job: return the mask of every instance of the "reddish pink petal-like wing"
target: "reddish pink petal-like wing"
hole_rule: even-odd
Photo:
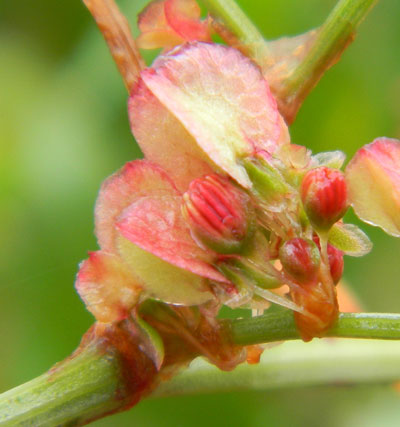
[[[186,41],[211,41],[209,28],[206,21],[200,21],[200,16],[201,12],[199,7],[195,0],[166,0],[164,8],[165,13],[165,17],[170,27]]]
[[[190,232],[181,212],[181,197],[163,196],[161,197],[146,197],[139,199],[122,212],[118,222],[117,227],[123,236],[134,244],[168,262],[178,267],[207,278],[218,281],[227,281],[210,263],[216,255],[211,251],[200,248],[191,237]]]
[[[110,176],[102,185],[96,202],[95,213],[95,229],[99,244],[102,250],[109,252],[115,252],[115,239],[117,231],[115,224],[118,217],[125,208],[141,197],[170,195],[175,196],[179,194],[174,185],[165,172],[159,167],[145,160],[137,160],[128,163],[119,171]]]
[[[244,169],[239,162],[241,158],[252,154],[258,150],[273,152],[279,143],[284,143],[280,135],[285,129],[278,112],[275,100],[271,94],[267,83],[262,76],[260,70],[247,58],[233,48],[214,44],[194,43],[175,50],[172,54],[158,58],[153,68],[145,70],[141,76],[144,83],[154,95],[182,124],[213,163],[225,171],[245,187],[250,187],[251,183]],[[133,122],[136,118],[130,117]],[[143,140],[142,145],[147,144]]]
[[[206,174],[212,173],[212,169],[207,160],[206,156],[189,133],[173,114],[169,112],[147,88],[141,80],[134,90],[129,101],[129,113],[132,131],[146,158],[162,166],[180,190],[185,192],[191,180]]]
[[[383,137],[376,140],[360,149],[346,167],[346,179],[348,187],[350,202],[359,218],[370,224],[378,226],[388,233],[395,236],[400,237],[400,141],[393,139]]]
[[[138,26],[141,32],[145,32],[152,31],[159,29],[163,29],[167,27],[167,22],[165,17],[164,6],[165,0],[159,0],[157,1],[153,1],[146,6],[138,16]]]
[[[141,32],[136,41],[139,47],[145,49],[151,49],[163,47],[172,47],[183,43],[184,39],[170,26],[166,19],[164,7],[166,2],[163,0],[161,1],[153,1],[138,15],[138,26]]]
[[[88,309],[95,317],[99,322],[109,322],[120,321],[128,316],[129,312],[136,303],[138,299],[141,289],[128,266],[125,265],[118,256],[99,251],[90,254],[89,258],[81,263],[75,284],[78,293],[85,303]]]

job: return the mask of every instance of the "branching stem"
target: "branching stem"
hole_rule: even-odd
[[[333,345],[317,340],[310,344],[297,344],[294,352],[288,350],[286,346],[282,354],[271,350],[267,351],[262,363],[256,366],[241,366],[231,373],[220,372],[208,364],[198,362],[171,381],[161,385],[155,394],[159,396],[166,395],[241,389],[279,387],[291,385],[326,384],[345,379],[350,382],[393,381],[400,376],[400,343],[372,343],[352,342]],[[127,404],[121,397],[122,380],[119,361],[116,355],[89,346],[76,356],[65,360],[44,375],[0,395],[0,426],[28,425],[52,426],[73,423],[78,426],[95,417],[101,417]],[[226,329],[232,340],[239,345],[245,345],[299,339],[291,312],[282,314],[273,314],[247,319],[225,320]],[[328,334],[333,337],[364,338],[400,340],[400,314],[352,314],[342,314],[337,324]]]
[[[233,373],[224,373],[203,362],[195,361],[190,368],[174,379],[161,385],[157,390],[157,395],[185,394],[240,389],[257,389],[290,385],[325,384],[340,381],[363,382],[396,380],[400,375],[400,343],[344,342],[329,345],[324,341],[316,341],[310,344],[285,343],[286,349],[281,354],[279,348],[267,352],[261,364],[254,366],[241,365]],[[0,425],[5,426],[24,425],[28,426],[81,425],[93,419],[127,407],[132,402],[126,401],[124,391],[126,381],[118,354],[104,351],[101,347],[89,345],[40,377],[0,395]],[[302,102],[324,73],[337,59],[352,39],[356,28],[377,0],[340,0],[325,22],[316,33],[304,56],[278,84],[276,92],[287,119],[292,120]],[[133,86],[144,63],[130,34],[128,25],[112,0],[83,0],[94,16],[107,41],[128,89]],[[230,340],[239,345],[247,345],[299,339],[292,313],[266,315],[254,318],[222,321]],[[203,0],[204,4],[215,17],[220,20],[240,43],[247,46],[247,52],[256,60],[266,58],[274,52],[256,28],[233,0]],[[400,314],[341,314],[338,322],[329,332],[328,336],[337,337],[400,340]],[[134,382],[129,385],[135,389],[139,389],[139,385]],[[295,351],[289,351],[295,345]]]
[[[307,45],[305,54],[300,58],[296,58],[295,52],[299,50],[297,44],[293,43],[293,59],[289,50],[282,64],[281,69],[286,70],[279,79],[272,75],[271,84],[281,111],[288,123],[293,121],[299,108],[304,100],[317,83],[328,68],[335,64],[346,47],[353,41],[356,29],[378,0],[340,0],[323,24],[311,38],[311,42]],[[240,8],[234,0],[201,0],[215,18],[223,23],[228,30],[232,33],[250,57],[260,65],[268,80],[271,65],[277,61],[272,44],[265,41],[262,35]],[[299,43],[304,44],[305,40],[299,38]]]

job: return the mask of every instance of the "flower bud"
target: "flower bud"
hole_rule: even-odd
[[[254,232],[255,217],[249,196],[233,184],[226,178],[214,174],[201,177],[191,182],[188,190],[183,197],[183,213],[189,224],[194,238],[203,244],[219,253],[225,254],[242,253],[246,248]]]
[[[343,252],[332,245],[328,243],[327,248],[328,257],[330,268],[330,273],[334,284],[337,284],[341,278],[343,274],[344,266],[344,262],[343,258],[344,254]],[[320,244],[318,236],[314,235],[313,239],[319,248],[320,250]]]
[[[316,282],[320,265],[320,253],[317,246],[313,241],[300,238],[294,238],[287,241],[281,246],[279,253],[284,272],[289,276],[297,283],[303,285],[312,284]]]
[[[304,208],[310,221],[314,227],[320,230],[327,230],[344,215],[348,207],[347,198],[347,189],[344,174],[338,170],[325,167],[321,167],[311,170],[304,176],[301,186],[301,197]]]
[[[337,284],[341,278],[343,274],[344,267],[343,252],[333,246],[329,244],[328,245],[327,249],[331,276],[334,283]]]

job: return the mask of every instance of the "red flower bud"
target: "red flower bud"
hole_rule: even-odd
[[[214,174],[201,177],[191,182],[188,190],[183,197],[183,212],[191,228],[194,238],[217,252],[225,254],[242,253],[254,232],[254,213],[249,196],[232,183],[226,178]]]
[[[327,248],[331,276],[334,283],[337,284],[341,278],[343,274],[344,266],[344,262],[343,258],[344,254],[343,252],[332,245],[328,243]],[[314,235],[313,239],[316,244],[320,249],[320,244],[318,236]]]
[[[341,278],[343,274],[344,267],[343,252],[333,246],[329,244],[328,243],[328,248],[327,248],[330,267],[330,271],[332,279],[335,284],[337,284]]]
[[[281,262],[285,273],[293,279],[297,283],[305,285],[312,284],[316,282],[319,270],[320,262],[320,253],[317,246],[313,241],[300,238],[295,238],[285,242],[281,247],[279,253]]]
[[[347,189],[344,174],[338,170],[325,167],[320,167],[311,170],[304,176],[301,187],[301,198],[308,217],[313,226],[321,230],[327,230],[344,215],[348,207],[347,198]]]

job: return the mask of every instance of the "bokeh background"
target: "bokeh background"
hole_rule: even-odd
[[[37,376],[71,353],[93,320],[74,291],[73,284],[78,262],[97,247],[93,232],[93,207],[101,181],[127,161],[141,155],[130,133],[126,110],[127,95],[104,42],[80,0],[0,0],[0,375],[0,392]],[[357,39],[344,55],[340,63],[330,70],[306,101],[291,131],[293,141],[318,151],[341,149],[350,156],[362,145],[381,135],[400,138],[400,1],[382,0],[362,25]],[[266,392],[236,393],[145,401],[129,412],[96,422],[96,426],[242,426],[327,426],[396,426],[400,424],[400,396],[389,386],[364,386],[350,387],[324,387]],[[373,252],[363,259],[347,259],[345,277],[369,311],[400,312],[400,242],[369,226],[363,226],[375,243]],[[334,0],[243,0],[239,2],[268,38],[297,34],[320,24],[334,5]],[[119,4],[134,25],[137,13],[147,2],[143,0],[120,0]]]

